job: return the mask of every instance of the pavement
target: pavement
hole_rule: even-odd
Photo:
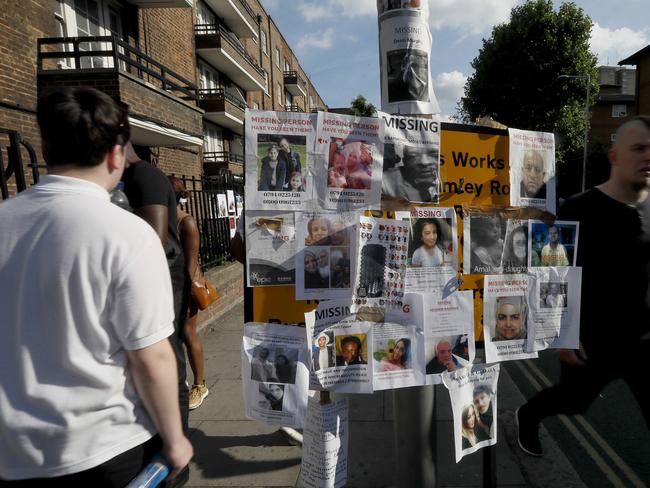
[[[199,408],[190,412],[190,437],[195,450],[188,487],[298,487],[302,448],[276,427],[269,426],[245,418],[240,370],[241,366],[240,349],[243,331],[243,301],[224,315],[207,324],[200,333],[205,350],[206,380],[210,393]],[[497,445],[490,450],[496,458],[496,486],[514,488],[560,486],[573,488],[585,486],[561,450],[542,426],[540,436],[546,455],[540,459],[527,455],[517,447],[514,411],[525,399],[502,367],[498,387]],[[392,391],[366,395],[349,395],[349,435],[348,488],[397,488]],[[482,450],[466,457],[456,464],[454,460],[452,428],[452,412],[448,393],[444,386],[435,386],[435,390],[436,478],[438,488],[489,486],[483,483],[483,463],[485,456]]]

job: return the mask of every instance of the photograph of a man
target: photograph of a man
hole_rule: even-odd
[[[454,371],[462,366],[456,357],[453,355],[451,342],[447,340],[441,340],[436,346],[436,356],[426,364],[426,374],[439,374],[445,371]]]
[[[566,308],[567,304],[566,291],[562,291],[562,287],[566,290],[566,283],[550,282],[548,283],[540,283],[540,308]]]
[[[498,297],[496,301],[496,323],[493,341],[500,341],[526,339],[526,305],[524,296],[513,296],[511,297]]]
[[[473,394],[473,401],[476,413],[478,426],[484,429],[485,433],[488,437],[492,437],[491,431],[494,417],[492,405],[492,391],[489,385],[485,384],[479,384],[474,387]]]
[[[323,332],[318,335],[315,341],[315,346],[312,353],[312,370],[317,371],[335,366],[333,346],[331,344],[332,340],[328,333]]]
[[[394,198],[402,198],[415,202],[438,202],[439,186],[438,178],[439,172],[439,149],[434,146],[421,147],[404,145],[402,149],[401,163],[383,173],[382,190],[383,195]],[[399,153],[399,148],[396,144],[396,152]]]
[[[538,198],[542,199],[546,198],[546,183],[545,179],[546,175],[544,158],[542,152],[534,150],[527,150],[523,154],[521,169],[522,176],[520,184],[520,198]]]
[[[273,363],[269,360],[270,352],[268,348],[264,347],[260,347],[251,361],[251,379],[262,382],[277,381],[275,373],[275,369]]]
[[[362,342],[359,337],[350,335],[343,337],[340,341],[340,354],[337,354],[336,359],[336,366],[361,365],[368,363],[362,358]]]
[[[569,261],[565,247],[560,243],[559,234],[559,230],[557,226],[550,226],[548,232],[548,243],[542,248],[540,260],[541,262],[541,266],[569,266]]]
[[[409,48],[407,49],[400,49],[387,52],[387,67],[388,99],[389,103],[407,101],[418,101],[429,102],[429,76],[428,55],[426,51]]]

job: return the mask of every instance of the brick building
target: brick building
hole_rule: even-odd
[[[635,88],[636,94],[636,99],[635,108],[637,114],[650,114],[650,44],[625,59],[620,61],[618,65],[635,65],[637,73]]]
[[[600,90],[595,103],[591,110],[590,132],[589,141],[593,143],[599,143],[606,147],[610,146],[617,128],[624,122],[636,114],[635,101],[635,88],[636,70],[631,68],[602,66],[598,68],[598,78]]]

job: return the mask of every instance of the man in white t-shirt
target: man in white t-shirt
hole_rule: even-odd
[[[48,174],[36,185],[0,205],[0,307],[2,311],[0,359],[0,488],[39,479],[39,483],[61,486],[125,486],[161,450],[176,474],[190,461],[193,450],[182,429],[178,401],[176,362],[168,338],[173,332],[173,307],[170,277],[163,249],[156,233],[143,220],[111,203],[107,192],[116,186],[125,167],[124,146],[130,136],[127,115],[109,96],[87,87],[61,87],[46,91],[38,100],[38,119]]]

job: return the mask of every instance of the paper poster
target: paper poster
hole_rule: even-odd
[[[577,248],[579,229],[579,222],[557,221],[551,224],[540,221],[531,220],[529,223],[529,266],[575,266],[576,262],[578,249]]]
[[[228,207],[227,198],[225,194],[217,194],[218,210],[218,218],[223,218],[228,217]]]
[[[528,264],[528,221],[520,219],[508,219],[506,222],[506,228],[503,251],[501,262],[502,271],[506,274],[519,274],[526,273]]]
[[[533,358],[538,356],[536,352],[526,352],[525,347],[527,335],[528,299],[528,275],[485,275],[483,311],[484,335],[486,362],[490,363],[502,361]]]
[[[347,393],[369,393],[373,392],[372,369],[369,361],[372,356],[372,323],[367,321],[359,321],[351,309],[350,300],[334,300],[321,302],[317,309],[305,314],[307,340],[311,346],[310,390],[326,390]]]
[[[476,365],[449,373],[442,374],[443,382],[449,390],[453,413],[456,462],[460,461],[463,457],[489,445],[497,444],[497,388],[500,364],[494,365]]]
[[[236,209],[236,215],[238,218],[241,214],[243,210],[243,196],[241,195],[235,195]]]
[[[303,427],[307,405],[308,387],[307,345],[304,330],[300,327],[269,324],[250,323],[245,325],[242,347],[242,381],[247,417],[273,425],[281,425],[299,428]]]
[[[407,220],[410,225],[410,237],[408,245],[408,255],[406,265],[406,292],[429,292],[446,285],[448,274],[456,275],[458,268],[458,260],[456,214],[454,208],[430,207],[417,207],[408,212],[395,212],[396,220]]]
[[[314,145],[316,115],[299,112],[280,112],[251,110],[247,109],[245,117],[246,129],[246,184],[245,188],[246,208],[250,210],[301,210],[302,206],[312,198],[312,152]]]
[[[247,258],[246,263],[247,268],[248,286],[272,286],[294,284],[295,272],[294,266],[296,250],[294,216],[293,212],[254,211],[246,211],[245,228],[245,238]],[[235,217],[231,217],[234,224]]]
[[[537,351],[549,348],[579,349],[581,290],[582,269],[574,267],[541,267],[529,269],[529,275],[533,278],[529,282],[528,301],[529,305],[528,330],[528,339],[525,346],[528,351]]]
[[[503,255],[507,220],[496,214],[473,214],[465,215],[463,223],[463,274],[497,274],[503,271],[501,260]]]
[[[234,216],[230,216],[228,217],[229,229],[230,239],[234,238],[234,237],[236,233],[236,217]]]
[[[441,185],[440,176],[440,116],[434,115],[432,119],[389,115],[380,111],[379,116],[384,122],[384,141],[383,164],[382,197],[387,198],[401,198],[413,202],[423,202],[438,203]]]
[[[428,2],[420,0],[378,0],[380,66],[381,78],[381,109],[388,113],[413,114],[436,114],[441,111],[434,93],[430,71],[432,38],[428,23],[429,17]]]
[[[348,406],[345,398],[322,404],[314,397],[310,397],[308,402],[307,416],[303,433],[302,460],[300,476],[300,485],[304,488],[339,488],[347,485],[348,435]]]
[[[357,236],[356,225],[358,218],[358,213],[342,213],[321,211],[296,213],[297,243],[297,251],[295,264],[296,274],[296,300],[315,299],[335,299],[350,298],[352,294],[353,272],[356,268],[357,250],[356,242]]]
[[[541,208],[555,215],[555,142],[553,133],[526,131],[509,128],[510,196],[510,204],[514,206],[525,206]]]
[[[236,214],[236,206],[234,194],[233,190],[226,190],[227,199],[228,207],[228,212],[231,216],[232,215]]]
[[[377,118],[343,115],[327,112],[318,112],[315,164],[315,186],[318,198],[323,208],[340,210],[365,209],[376,209],[380,207],[383,156],[383,121]]]
[[[404,325],[393,323],[378,323],[373,326],[373,339],[374,343],[372,359],[373,369],[373,387],[374,391],[422,385],[425,383],[424,366],[424,340],[422,329],[417,329],[415,325]]]
[[[354,305],[369,306],[377,306],[387,308],[396,308],[402,306],[402,300],[405,290],[405,277],[409,235],[409,223],[391,219],[378,219],[361,215],[359,219],[358,239],[359,244],[356,277],[354,289]]]

